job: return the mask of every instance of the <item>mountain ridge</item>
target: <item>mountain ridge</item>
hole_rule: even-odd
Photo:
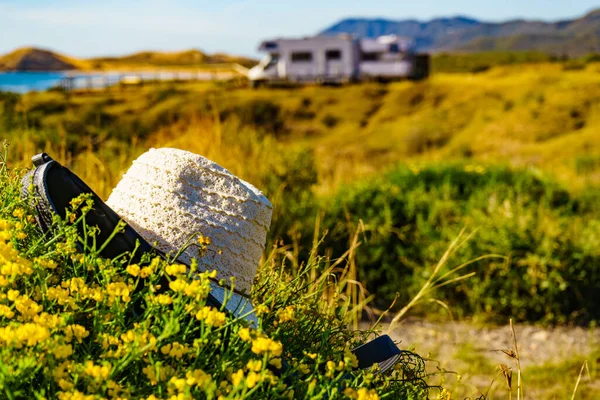
[[[590,11],[579,18],[562,20],[551,22],[539,20],[515,19],[499,22],[487,22],[462,15],[432,19],[428,21],[420,21],[415,19],[397,20],[382,18],[364,18],[354,17],[343,19],[323,30],[318,34],[327,35],[350,34],[360,37],[373,37],[392,34],[413,38],[418,51],[434,52],[453,51],[475,52],[501,50],[506,51],[539,50],[561,55],[580,56],[590,53],[600,52],[600,8]]]

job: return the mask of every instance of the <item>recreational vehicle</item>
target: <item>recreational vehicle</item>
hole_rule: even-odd
[[[248,71],[248,78],[255,87],[261,83],[278,82],[290,82],[343,83],[353,81],[377,79],[386,80],[402,78],[411,79],[422,79],[427,77],[429,72],[429,55],[415,53],[411,40],[390,35],[372,39],[358,39],[345,35],[333,37],[329,36],[318,36],[299,39],[280,39],[265,41],[260,44],[259,51],[266,52],[267,56],[257,65]]]

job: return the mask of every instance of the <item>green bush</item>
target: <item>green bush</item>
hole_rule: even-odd
[[[600,294],[596,289],[600,284],[600,249],[599,244],[600,214],[594,203],[599,196],[585,195],[575,198],[556,184],[541,177],[534,172],[497,167],[487,168],[477,166],[447,165],[415,170],[403,166],[384,176],[342,189],[329,203],[327,214],[321,227],[329,231],[322,245],[335,258],[344,254],[360,220],[364,230],[356,256],[360,278],[371,292],[376,294],[378,305],[388,307],[398,293],[399,304],[404,304],[421,288],[433,266],[464,227],[477,232],[472,239],[465,243],[450,261],[449,268],[487,254],[496,254],[507,257],[479,261],[471,267],[477,276],[440,289],[438,296],[461,315],[480,315],[505,321],[507,317],[530,321],[563,322],[587,322],[600,319]]]
[[[339,122],[339,118],[335,116],[330,114],[325,114],[321,120],[321,123],[327,127],[327,128],[331,128],[335,127],[338,123]]]
[[[247,102],[236,107],[231,112],[225,112],[224,116],[226,117],[230,114],[234,114],[237,115],[241,122],[263,131],[269,134],[273,134],[277,136],[283,135],[285,126],[282,116],[281,107],[272,101],[260,99],[256,99]]]

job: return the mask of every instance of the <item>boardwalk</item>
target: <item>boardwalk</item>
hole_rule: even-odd
[[[117,86],[126,85],[135,85],[154,82],[175,81],[225,81],[239,78],[244,76],[244,68],[236,65],[227,65],[226,68],[214,68],[210,70],[183,70],[179,71],[171,70],[145,71],[119,71],[107,72],[103,71],[89,72],[73,72],[62,78],[59,85],[62,88],[67,91],[78,90],[106,89]]]

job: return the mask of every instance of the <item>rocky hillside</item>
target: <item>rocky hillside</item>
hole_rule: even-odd
[[[411,37],[415,40],[418,49],[424,51],[453,51],[457,50],[474,52],[499,50],[512,51],[538,50],[560,55],[579,56],[600,51],[600,8],[578,19],[553,22],[522,20],[515,20],[498,23],[489,23],[466,17],[442,18],[424,22],[413,20],[364,19],[356,18],[343,20],[322,31],[321,34],[332,35],[343,33],[353,34],[361,37],[372,37],[389,34]]]
[[[47,50],[32,48],[21,48],[0,57],[0,70],[13,71],[55,71],[77,69],[82,67],[81,63],[68,57]]]

